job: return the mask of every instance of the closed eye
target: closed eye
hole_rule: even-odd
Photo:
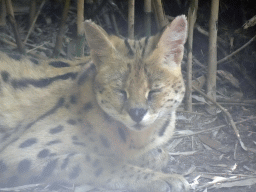
[[[151,101],[153,99],[154,95],[155,95],[160,92],[161,92],[161,89],[157,89],[149,91],[148,96],[148,101]]]

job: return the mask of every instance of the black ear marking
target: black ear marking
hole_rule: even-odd
[[[149,38],[150,37],[146,37],[145,39],[144,46],[142,53],[142,57],[144,57],[145,51],[146,50]]]
[[[134,54],[134,53],[127,39],[125,39],[124,42],[128,50],[128,54],[129,56],[133,56]]]

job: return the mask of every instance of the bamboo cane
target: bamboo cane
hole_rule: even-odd
[[[6,3],[7,13],[9,17],[8,17],[10,22],[11,22],[14,33],[14,34],[18,48],[20,52],[20,53],[25,54],[25,51],[24,46],[21,40],[18,29],[18,26],[15,19],[14,14],[14,13],[11,0],[6,0]]]
[[[187,79],[186,85],[185,102],[185,109],[188,111],[192,111],[192,61],[193,55],[192,51],[193,43],[193,37],[194,25],[196,20],[197,14],[198,4],[198,0],[192,0],[191,3],[188,14],[188,45],[187,70],[187,75],[186,79]]]
[[[129,0],[128,5],[128,36],[130,39],[134,39],[134,18],[135,4],[135,0]]]
[[[211,7],[211,14],[209,24],[209,48],[208,65],[207,84],[207,95],[215,101],[216,101],[216,81],[217,61],[217,26],[218,20],[219,4],[219,0],[212,0]]]
[[[144,3],[144,11],[145,15],[144,16],[145,32],[146,36],[150,36],[151,34],[151,17],[152,11],[151,4],[151,0],[145,0]]]
[[[76,50],[76,54],[79,58],[80,57],[84,54],[84,45],[85,37],[84,32],[85,34],[83,22],[84,20],[84,0],[78,0],[77,3],[77,39]]]
[[[55,47],[53,53],[53,57],[57,58],[59,54],[62,47],[62,41],[64,34],[66,19],[67,21],[68,12],[70,4],[70,0],[66,0],[65,3],[62,15],[61,22],[58,33],[56,42]]]

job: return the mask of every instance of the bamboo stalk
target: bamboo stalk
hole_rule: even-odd
[[[84,0],[78,0],[77,3],[77,37],[76,54],[79,58],[80,57],[84,54],[84,48],[85,34],[83,22],[84,20]]]
[[[153,0],[154,10],[155,8],[155,14],[158,21],[159,29],[163,28],[164,27],[168,24],[168,20],[166,19],[162,5],[162,4],[161,0]]]
[[[6,7],[5,0],[0,0],[0,26],[2,26],[6,25]]]
[[[207,95],[212,99],[215,101],[216,101],[216,81],[217,61],[217,26],[218,20],[219,4],[219,0],[212,0],[211,7],[211,14],[209,24],[209,47],[208,66],[207,85]]]
[[[59,54],[62,47],[62,41],[64,34],[66,19],[67,21],[68,12],[70,4],[70,0],[66,0],[65,3],[62,15],[61,22],[58,33],[56,42],[55,47],[53,53],[53,57],[58,57]]]
[[[113,25],[115,32],[116,35],[119,36],[120,36],[119,30],[117,24],[115,16],[113,12],[111,12],[110,15]]]
[[[134,39],[134,18],[135,4],[135,0],[129,0],[128,5],[128,36],[130,39]]]
[[[36,14],[33,18],[33,20],[31,24],[30,22],[30,27],[26,37],[23,43],[26,44],[27,41],[30,35],[34,28],[35,24],[36,21],[44,5],[46,1],[47,0],[43,0]]]
[[[12,26],[14,33],[14,34],[18,48],[20,52],[20,53],[25,54],[25,51],[24,46],[20,38],[19,32],[18,30],[18,26],[15,19],[14,14],[14,13],[11,0],[6,0],[6,3],[7,13],[9,17],[8,17],[12,25]]]
[[[109,12],[106,8],[105,6],[103,7],[102,8],[102,12],[103,12],[102,16],[104,23],[106,27],[104,27],[108,30],[110,30],[112,27],[111,21],[110,17]]]
[[[96,10],[92,11],[94,12],[91,11],[91,15],[90,13],[89,18],[93,18],[97,16],[100,12],[104,12],[102,10],[104,6],[108,3],[108,0],[104,0],[101,2],[98,0],[97,2],[98,6],[97,6]]]
[[[145,32],[146,36],[150,36],[151,34],[151,15],[152,13],[151,2],[152,4],[151,0],[145,0],[144,3],[144,14],[145,12],[144,16]]]
[[[36,11],[36,1],[35,0],[31,0],[30,3],[29,19],[29,29],[32,25],[35,17]]]
[[[193,55],[192,51],[193,43],[193,37],[194,25],[196,21],[197,15],[198,4],[198,0],[192,0],[191,3],[188,14],[188,44],[187,69],[187,81],[186,85],[185,102],[185,109],[188,111],[192,111],[192,67]]]

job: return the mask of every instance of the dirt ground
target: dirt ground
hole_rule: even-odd
[[[169,171],[176,168],[183,173],[188,174],[186,177],[191,185],[195,188],[195,191],[208,191],[215,192],[220,191],[245,192],[252,192],[256,191],[255,178],[256,163],[255,146],[256,133],[255,126],[255,107],[246,107],[237,106],[233,107],[228,107],[236,123],[245,120],[249,120],[237,125],[237,128],[241,137],[242,142],[248,150],[244,150],[238,140],[233,129],[226,120],[223,114],[219,113],[216,117],[205,118],[204,114],[198,119],[196,114],[185,119],[177,121],[177,131],[183,130],[187,134],[193,134],[193,136],[176,138],[173,142],[180,140],[179,144],[173,151],[174,154],[180,152],[180,155],[171,157],[170,166]],[[246,111],[247,115],[244,114]]]

